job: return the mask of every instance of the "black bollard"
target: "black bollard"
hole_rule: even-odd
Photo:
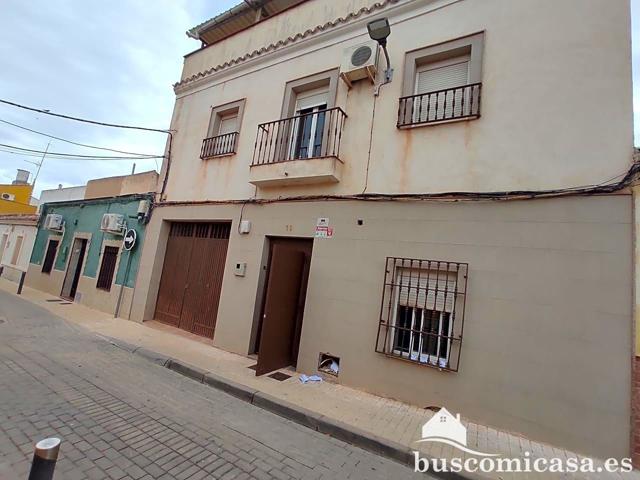
[[[38,442],[35,446],[35,449],[32,464],[28,480],[52,480],[56,463],[57,461],[61,440],[57,438],[48,438]]]
[[[17,293],[19,296],[22,292],[22,291],[26,274],[26,272],[21,272],[21,274],[18,288]]]

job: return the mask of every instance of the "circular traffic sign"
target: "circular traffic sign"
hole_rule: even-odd
[[[136,231],[133,229],[128,229],[125,234],[123,242],[123,248],[128,251],[132,250],[134,247],[136,243],[137,235]]]

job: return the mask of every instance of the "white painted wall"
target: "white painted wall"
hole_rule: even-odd
[[[36,226],[28,225],[24,225],[6,224],[0,223],[0,249],[2,249],[3,240],[3,236],[6,235],[8,240],[0,254],[0,266],[4,267],[2,277],[17,281],[19,280],[20,272],[27,272],[31,255],[37,231]],[[18,255],[17,262],[13,263],[14,254],[16,250],[17,240],[21,235],[23,239]]]
[[[629,4],[625,1],[580,0],[578,15],[575,1],[533,0],[405,0],[352,21],[199,78],[178,88],[172,128],[177,130],[172,146],[172,161],[167,190],[167,200],[239,199],[252,197],[256,191],[248,181],[258,124],[279,119],[286,82],[341,66],[344,48],[367,40],[366,23],[377,16],[388,16],[393,27],[388,46],[395,72],[393,83],[385,86],[377,100],[370,159],[368,155],[374,99],[372,84],[358,81],[351,90],[340,80],[336,102],[347,114],[340,155],[345,165],[340,183],[258,190],[257,196],[360,193],[367,182],[367,193],[407,193],[552,189],[597,184],[624,173],[632,162],[632,107]],[[482,119],[399,131],[396,127],[398,102],[402,89],[405,52],[442,43],[484,30]],[[184,79],[232,59],[349,13],[374,0],[308,2],[185,58]],[[236,155],[204,161],[199,158],[202,141],[206,136],[212,107],[244,98],[246,102]]]
[[[44,190],[41,193],[39,201],[38,213],[40,212],[41,206],[48,203],[79,200],[84,199],[86,186],[76,186],[74,187],[70,187],[54,189]]]

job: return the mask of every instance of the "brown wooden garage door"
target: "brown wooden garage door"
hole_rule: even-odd
[[[226,223],[172,223],[168,240],[163,269],[156,306],[155,319],[202,336],[213,338],[221,290],[231,224]]]

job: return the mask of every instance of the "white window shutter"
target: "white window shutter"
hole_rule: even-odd
[[[462,62],[436,68],[423,70],[417,73],[416,90],[416,94],[420,94],[455,87],[466,85],[468,82],[468,61],[462,61]]]
[[[328,95],[329,94],[325,93],[317,95],[298,100],[296,107],[297,112],[309,108],[321,105],[327,105]]]
[[[235,132],[237,131],[237,122],[238,118],[237,115],[229,115],[231,116],[222,117],[219,124],[218,135],[222,135]]]
[[[400,305],[425,309],[432,310],[452,312],[454,308],[455,304],[457,276],[455,272],[401,268],[397,271],[398,297],[398,304]]]
[[[415,95],[418,95],[463,86],[468,84],[469,61],[465,59],[458,62],[438,67],[419,70],[416,75]],[[454,92],[442,92],[438,94],[416,97],[414,104],[414,117],[416,121],[434,121],[440,119],[445,119],[466,114],[462,110],[468,96],[467,93],[463,102],[463,88]]]

